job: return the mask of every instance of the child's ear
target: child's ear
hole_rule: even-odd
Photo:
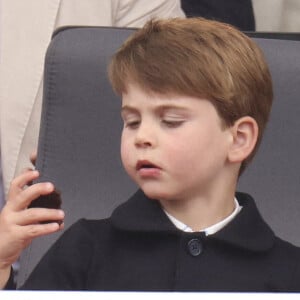
[[[252,117],[246,116],[237,120],[231,128],[232,138],[232,143],[228,154],[228,158],[230,162],[241,162],[245,160],[251,153],[255,147],[257,141],[258,135],[258,126],[256,121]]]

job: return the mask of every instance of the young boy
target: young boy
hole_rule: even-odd
[[[260,215],[250,195],[235,193],[238,177],[252,158],[261,139],[270,111],[272,100],[272,87],[270,75],[261,51],[251,39],[229,25],[203,19],[176,19],[151,22],[130,37],[113,57],[109,71],[110,78],[114,89],[123,97],[121,114],[124,121],[121,143],[121,155],[125,169],[140,188],[133,197],[118,207],[108,219],[95,221],[81,220],[71,227],[48,252],[24,285],[23,289],[77,290],[211,291],[300,291],[300,252],[298,248],[276,237]],[[51,183],[40,183],[24,188],[27,183],[38,177],[38,171],[27,171],[12,182],[8,202],[0,217],[0,279],[3,287],[11,288],[10,265],[32,238],[59,230],[64,226],[55,222],[42,225],[36,222],[46,220],[63,220],[63,212],[58,210],[26,208],[38,195],[50,193],[54,188]]]

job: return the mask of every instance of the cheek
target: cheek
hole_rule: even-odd
[[[129,152],[130,154],[129,145],[127,141],[126,143],[126,137],[124,137],[124,134],[122,134],[121,139],[121,143],[120,150],[121,158],[123,165],[125,168],[125,170],[129,162]]]
[[[202,132],[198,130],[198,132],[193,132],[189,135],[182,136],[178,136],[176,140],[174,140],[172,144],[167,145],[167,149],[165,158],[169,163],[170,165],[174,166],[174,171],[183,173],[187,171],[187,170],[191,171],[197,169],[200,163],[203,169],[207,165],[211,165],[216,160],[218,160],[218,157],[222,151],[222,145],[220,145],[220,140],[214,135],[210,134],[207,132]]]
[[[190,160],[192,160],[193,153],[193,149],[191,149],[190,145],[186,143],[183,139],[178,138],[172,143],[164,146],[165,152],[164,159],[167,163],[170,166],[179,172],[187,167],[186,163],[187,164],[189,164]]]
[[[132,168],[135,167],[135,162],[136,164],[135,158],[135,154],[136,154],[135,150],[134,141],[133,142],[134,137],[126,132],[125,133],[123,132],[121,136],[121,142],[120,149],[121,159],[124,167],[127,172],[128,173],[132,172]]]

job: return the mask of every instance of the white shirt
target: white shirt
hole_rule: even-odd
[[[205,232],[206,236],[211,235],[215,233],[225,227],[228,223],[232,221],[242,208],[239,204],[236,198],[234,198],[235,208],[233,212],[227,217],[221,221],[217,223],[202,230],[200,231]],[[183,223],[170,214],[164,210],[167,216],[170,220],[178,229],[183,231],[186,232],[194,232],[189,226]]]

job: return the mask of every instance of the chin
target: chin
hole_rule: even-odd
[[[154,190],[144,189],[141,186],[141,188],[146,196],[151,199],[154,200],[169,200],[173,199],[172,195],[169,193],[165,191],[158,190]]]

